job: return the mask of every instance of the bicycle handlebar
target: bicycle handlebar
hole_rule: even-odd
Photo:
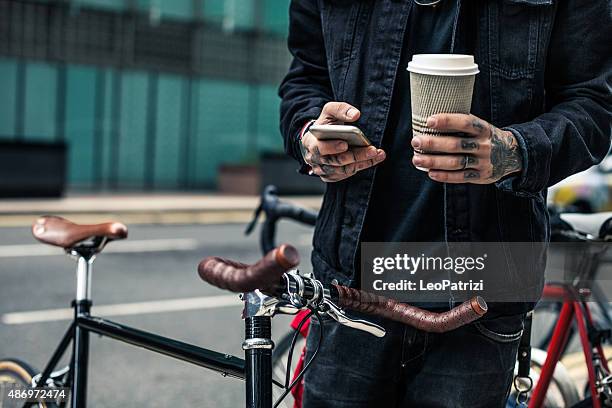
[[[276,187],[272,185],[267,185],[262,192],[259,205],[255,211],[252,221],[248,225],[244,233],[248,235],[254,230],[257,220],[263,210],[265,219],[261,228],[260,239],[260,246],[263,254],[266,254],[275,248],[276,225],[279,219],[285,218],[293,220],[307,225],[314,226],[318,215],[316,211],[303,208],[291,203],[280,201]]]
[[[448,311],[439,313],[425,310],[377,295],[339,285],[332,285],[329,292],[333,300],[343,307],[362,312],[375,315],[406,324],[424,331],[441,333],[449,331],[470,323],[476,320],[486,313],[487,305],[481,297],[475,297]],[[210,257],[205,259],[199,264],[198,271],[201,278],[214,286],[236,292],[248,292],[257,289],[263,292],[278,296],[283,283],[282,278],[283,274],[298,264],[299,258],[298,252],[294,247],[285,244],[269,252],[264,258],[252,265],[245,264],[217,257]],[[302,287],[301,296],[323,296],[321,292]],[[317,300],[313,298],[307,301]]]
[[[487,306],[483,298],[476,296],[447,311],[438,313],[422,309],[387,298],[359,290],[339,285],[334,285],[338,292],[339,306],[369,314],[375,315],[406,324],[423,331],[428,332],[441,333],[453,330],[477,320],[487,312]]]
[[[201,261],[198,267],[199,276],[205,281],[219,288],[239,293],[253,291],[257,289],[271,291],[279,282],[284,273],[298,265],[299,261],[299,254],[293,246],[287,245],[282,245],[267,254],[260,260],[254,264],[250,265],[218,257],[208,257]]]
[[[288,203],[279,201],[276,207],[276,214],[277,218],[287,218],[292,219],[301,223],[308,225],[315,225],[318,214],[317,212]]]

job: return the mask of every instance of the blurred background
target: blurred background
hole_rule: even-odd
[[[276,90],[291,60],[286,45],[289,0],[0,0],[0,357],[17,356],[40,368],[46,363],[71,319],[70,302],[74,295],[74,262],[60,250],[36,243],[29,232],[31,223],[39,214],[57,214],[83,224],[117,219],[130,225],[130,240],[110,244],[96,262],[93,281],[94,313],[105,310],[106,318],[240,357],[243,327],[239,299],[199,282],[194,268],[204,256],[215,255],[251,262],[261,256],[256,238],[243,236],[245,224],[252,218],[262,186],[274,184],[296,204],[317,210],[324,184],[316,178],[297,175],[295,162],[284,155],[278,127],[279,101]],[[243,383],[95,335],[92,339],[89,393],[92,407],[140,406],[149,407],[186,406],[239,407],[243,401]],[[566,211],[596,212],[612,210],[612,159],[610,155],[604,162],[551,188],[548,203]],[[279,226],[278,241],[297,245],[303,258],[301,269],[309,272],[312,228],[283,221]],[[281,317],[274,320],[274,336],[277,340],[289,331],[289,319]],[[572,372],[575,378],[584,379],[582,363]]]
[[[281,155],[282,143],[278,128],[278,85],[291,61],[286,45],[289,0],[73,0],[43,1],[1,0],[0,7],[0,159],[4,164],[0,169],[0,196],[58,196],[64,191],[140,191],[220,189],[227,192],[257,193],[261,183],[253,174],[261,172],[260,163],[286,159]],[[320,187],[310,182],[310,189]]]

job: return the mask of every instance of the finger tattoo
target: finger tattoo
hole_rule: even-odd
[[[467,171],[465,172],[464,173],[464,179],[466,180],[470,180],[479,179],[480,177],[480,173],[477,171]]]
[[[461,164],[464,167],[462,168],[466,168],[470,166],[477,165],[478,161],[479,160],[475,157],[471,155],[467,155],[463,156]]]
[[[478,142],[471,140],[461,140],[461,148],[464,150],[478,150],[479,146]]]
[[[480,120],[476,119],[474,119],[471,124],[473,129],[477,130],[478,132],[482,132],[485,128],[483,124]]]
[[[337,168],[334,166],[329,165],[325,164],[321,164],[320,166],[324,174],[328,176],[329,175],[331,175],[336,174]]]

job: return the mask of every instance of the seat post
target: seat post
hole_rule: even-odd
[[[84,315],[89,315],[91,304],[91,277],[92,267],[95,255],[86,251],[78,251],[74,250],[70,253],[77,257],[76,284],[76,294],[74,304],[75,321],[73,338],[72,375],[73,379],[71,389],[71,408],[86,408],[87,400],[88,365],[89,355],[89,332],[80,326],[78,320],[79,316]]]
[[[91,273],[93,268],[93,262],[96,256],[91,256],[87,257],[81,254],[78,254],[77,262],[76,281],[76,296],[75,298],[76,302],[85,301],[91,301]]]

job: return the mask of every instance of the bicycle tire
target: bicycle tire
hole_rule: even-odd
[[[5,389],[8,385],[15,384],[31,386],[33,376],[41,372],[36,370],[31,366],[25,362],[17,359],[4,359],[0,361],[0,389]],[[14,400],[14,406],[6,403],[11,401],[8,399],[1,400],[5,397],[0,394],[0,406],[3,408],[22,407],[24,406],[23,402]],[[42,402],[38,403],[33,403],[29,405],[30,407],[47,408],[58,408],[57,404],[49,402]]]
[[[272,368],[273,378],[281,383],[285,381],[286,366],[292,340],[295,333],[295,329],[292,329],[282,336],[275,344],[272,355]],[[305,344],[306,339],[300,335],[296,343],[292,361],[292,375],[299,359],[300,354]],[[283,402],[286,407],[293,407],[293,399],[291,395],[288,395]],[[274,386],[274,392],[280,394],[280,388]]]
[[[591,398],[590,396],[570,407],[573,408],[591,408],[593,407],[593,403],[592,396]]]
[[[547,319],[556,324],[551,324],[538,338],[533,341],[534,347],[543,350],[547,350],[553,335],[554,330],[559,317],[562,303],[560,302],[541,302],[534,308],[534,318],[537,318],[538,310],[542,313],[544,310],[552,315]],[[573,321],[568,328],[569,333],[567,341],[563,348],[561,355],[565,355],[577,333]]]
[[[579,393],[577,388],[569,374],[560,361],[555,367],[549,388],[542,407],[545,408],[570,407],[577,403],[580,399]],[[546,359],[547,353],[534,347],[531,353],[531,373],[530,375],[534,382],[532,392],[534,390],[538,380],[541,369]],[[507,403],[507,407],[513,407],[518,406],[512,402],[516,397],[516,392],[513,386]],[[515,369],[515,373],[517,372],[518,366]]]

